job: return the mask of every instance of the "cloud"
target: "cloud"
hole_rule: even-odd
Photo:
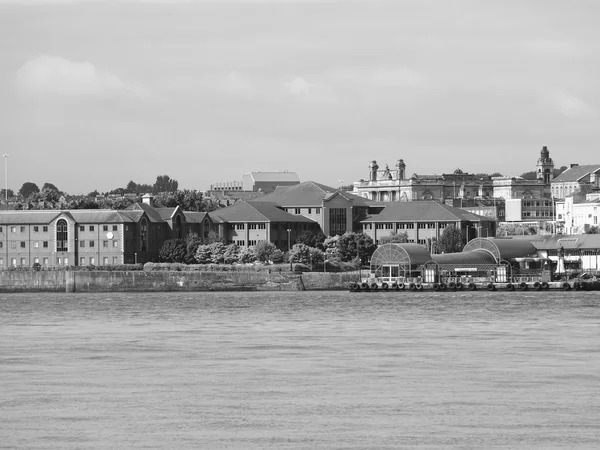
[[[550,105],[558,112],[571,119],[583,118],[595,115],[595,111],[593,107],[577,97],[566,93],[557,91],[546,95],[543,102]]]
[[[413,87],[422,84],[423,78],[419,73],[409,68],[397,67],[381,67],[369,68],[347,67],[338,69],[329,72],[328,76],[333,80],[339,83],[363,85],[384,88],[392,88]]]
[[[145,88],[131,83],[126,83],[113,74],[99,70],[89,62],[75,62],[59,57],[42,55],[28,61],[18,69],[16,76],[16,83],[21,92],[31,95],[50,95],[85,98],[90,98],[117,95],[126,95],[138,97],[148,97],[149,93]]]
[[[284,84],[287,89],[289,93],[295,96],[306,96],[311,94],[311,90],[314,86],[308,83],[304,78],[300,77],[296,77],[291,81],[284,83]]]

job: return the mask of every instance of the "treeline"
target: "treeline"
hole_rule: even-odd
[[[130,181],[125,188],[117,188],[107,192],[101,193],[96,190],[86,195],[74,196],[60,190],[53,183],[45,183],[41,189],[33,182],[25,182],[16,195],[12,190],[3,190],[1,199],[8,198],[12,200],[17,210],[66,209],[111,209],[120,210],[140,201],[142,196],[148,193],[154,195],[154,201],[157,206],[172,207],[178,206],[187,211],[212,211],[222,206],[209,198],[205,198],[201,192],[193,190],[179,190],[177,180],[172,179],[167,175],[157,176],[156,182],[152,185],[148,184],[140,184]]]

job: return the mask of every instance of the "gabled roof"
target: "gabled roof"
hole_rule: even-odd
[[[202,223],[207,215],[209,213],[205,212],[197,212],[183,211],[184,214],[188,223]]]
[[[0,212],[0,223],[5,224],[49,224],[55,219],[63,213],[63,211],[57,210],[12,210],[8,211],[4,210]]]
[[[154,208],[157,213],[159,214],[162,219],[166,221],[167,220],[172,219],[175,212],[178,208],[179,207],[161,207],[159,208]]]
[[[156,210],[156,209],[151,206],[147,204],[138,202],[133,204],[126,208],[126,210],[140,210],[146,213],[150,221],[152,222],[165,223],[161,216]]]
[[[213,221],[221,223],[240,222],[285,222],[308,223],[315,223],[314,221],[303,216],[290,214],[282,210],[274,203],[260,202],[253,202],[239,201],[231,206],[210,212],[209,216]]]
[[[600,169],[600,165],[582,165],[580,166],[575,166],[567,169],[555,178],[551,180],[551,183],[562,182],[574,182],[578,181],[590,173],[596,172]]]
[[[363,198],[332,187],[311,181],[306,181],[296,185],[284,187],[279,187],[274,191],[262,197],[253,200],[254,203],[259,202],[270,202],[275,203],[283,207],[319,207],[323,206],[323,201],[326,201],[338,194],[353,202],[353,206],[368,206],[368,202]]]
[[[249,175],[255,182],[300,182],[298,175],[294,172],[262,172],[250,172],[245,175]]]
[[[376,222],[399,222],[404,221],[427,222],[437,221],[446,222],[469,221],[475,222],[482,221],[491,221],[491,218],[482,216],[457,208],[444,204],[433,201],[413,201],[411,202],[387,203],[383,211],[376,215],[373,215],[362,221],[363,223]]]
[[[81,223],[114,223],[133,222],[133,219],[124,214],[122,214],[118,211],[112,210],[68,210],[76,222]]]

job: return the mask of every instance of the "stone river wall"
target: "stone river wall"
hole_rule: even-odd
[[[314,290],[348,290],[350,282],[358,280],[358,273],[305,273],[299,274],[287,272],[203,272],[129,271],[118,272],[96,271],[47,271],[34,272],[5,271],[0,273],[0,292],[134,292],[157,291],[291,291]]]

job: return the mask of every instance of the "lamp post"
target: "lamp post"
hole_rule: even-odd
[[[291,248],[290,245],[291,239],[290,237],[291,233],[291,229],[289,228],[287,229],[288,245],[288,256],[290,264],[290,271],[292,271],[292,259],[290,253]]]
[[[326,269],[328,261],[327,259],[325,260],[324,261],[324,273],[326,273]]]
[[[7,161],[9,154],[5,153],[3,155],[5,159],[5,195],[6,209],[8,209],[8,177],[7,172],[8,174],[7,165],[8,165]]]

